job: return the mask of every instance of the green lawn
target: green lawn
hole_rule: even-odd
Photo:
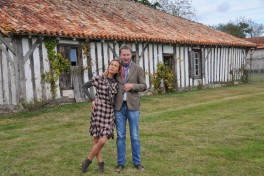
[[[139,175],[159,176],[176,175],[235,175],[239,176],[258,175],[264,175],[264,82],[235,86],[185,92],[182,93],[143,97],[141,99],[141,110],[140,129],[142,149],[142,163],[147,170]],[[10,116],[0,116],[0,175],[6,176],[35,175],[65,176],[80,175],[80,163],[92,148],[92,139],[88,134],[91,103],[78,103],[80,104],[67,105],[49,109],[43,109],[37,112],[31,112]],[[123,173],[117,174],[113,171],[116,165],[116,155],[115,140],[109,140],[102,152],[106,165],[106,170],[103,175],[136,175],[140,174],[132,166],[129,139],[127,139],[127,164]],[[97,175],[97,163],[95,159],[85,175]]]

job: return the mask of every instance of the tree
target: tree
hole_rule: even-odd
[[[151,7],[155,9],[160,8],[161,7],[159,3],[158,2],[152,3],[147,0],[134,0],[132,1],[137,2]]]
[[[182,17],[188,19],[193,19],[195,18],[195,14],[196,10],[191,6],[191,0],[154,0],[154,2],[159,4],[161,6],[157,8],[160,10],[171,14],[173,14],[171,15]]]
[[[222,23],[212,27],[218,30],[232,35],[241,38],[251,37],[255,37],[259,36],[264,33],[264,26],[263,24],[259,24],[250,19],[246,19],[245,17],[240,17],[235,21],[231,21],[226,24],[220,24]]]
[[[247,25],[248,23],[248,30],[246,31],[247,35],[247,37],[251,37],[249,38],[261,36],[264,32],[264,26],[263,24],[259,24],[250,19],[248,19],[249,20],[246,20]]]
[[[245,32],[244,34],[246,24],[235,24],[232,22],[230,22],[226,24],[221,24],[221,22],[218,26],[214,26],[214,28],[218,30],[232,35],[240,38],[245,38],[246,36]]]

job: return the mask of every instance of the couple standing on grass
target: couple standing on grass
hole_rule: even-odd
[[[139,105],[140,105],[138,92],[145,91],[147,88],[143,69],[131,61],[132,55],[131,47],[128,45],[122,45],[119,50],[119,59],[113,59],[104,73],[100,76],[96,76],[91,80],[85,83],[83,87],[84,92],[92,102],[92,111],[90,125],[90,135],[93,136],[93,147],[86,159],[82,161],[81,169],[84,174],[87,170],[88,166],[92,163],[93,158],[96,156],[98,161],[99,172],[104,172],[104,163],[100,151],[107,141],[109,139],[114,137],[114,126],[116,126],[117,136],[117,163],[116,172],[120,172],[123,170],[126,163],[126,122],[128,119],[130,133],[132,154],[132,161],[136,169],[141,171],[145,168],[141,165],[140,156],[139,121],[140,112],[139,109]],[[94,98],[88,90],[92,85],[96,88],[96,93]]]

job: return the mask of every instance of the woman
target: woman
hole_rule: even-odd
[[[90,125],[90,135],[93,136],[93,147],[91,151],[86,159],[82,161],[82,173],[85,173],[88,167],[92,162],[93,159],[96,155],[98,162],[99,168],[98,172],[104,172],[104,163],[100,151],[107,141],[109,139],[114,137],[114,103],[115,95],[117,92],[117,84],[115,80],[115,76],[119,73],[121,69],[121,65],[117,59],[115,59],[110,62],[109,66],[102,76],[96,76],[91,80],[85,83],[82,87],[84,92],[92,102],[92,111]],[[88,90],[93,85],[96,89],[96,94],[94,98]]]

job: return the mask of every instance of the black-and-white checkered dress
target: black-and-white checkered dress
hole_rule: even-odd
[[[88,82],[84,84],[83,88],[85,93],[91,99],[88,91],[86,90],[93,85],[96,89],[95,99],[97,100],[95,102],[96,108],[92,111],[91,115],[90,126],[90,132],[91,136],[96,137],[106,137],[109,139],[114,137],[115,118],[114,113],[114,99],[117,92],[117,84],[115,80],[110,80],[104,76],[95,76],[93,79]]]

